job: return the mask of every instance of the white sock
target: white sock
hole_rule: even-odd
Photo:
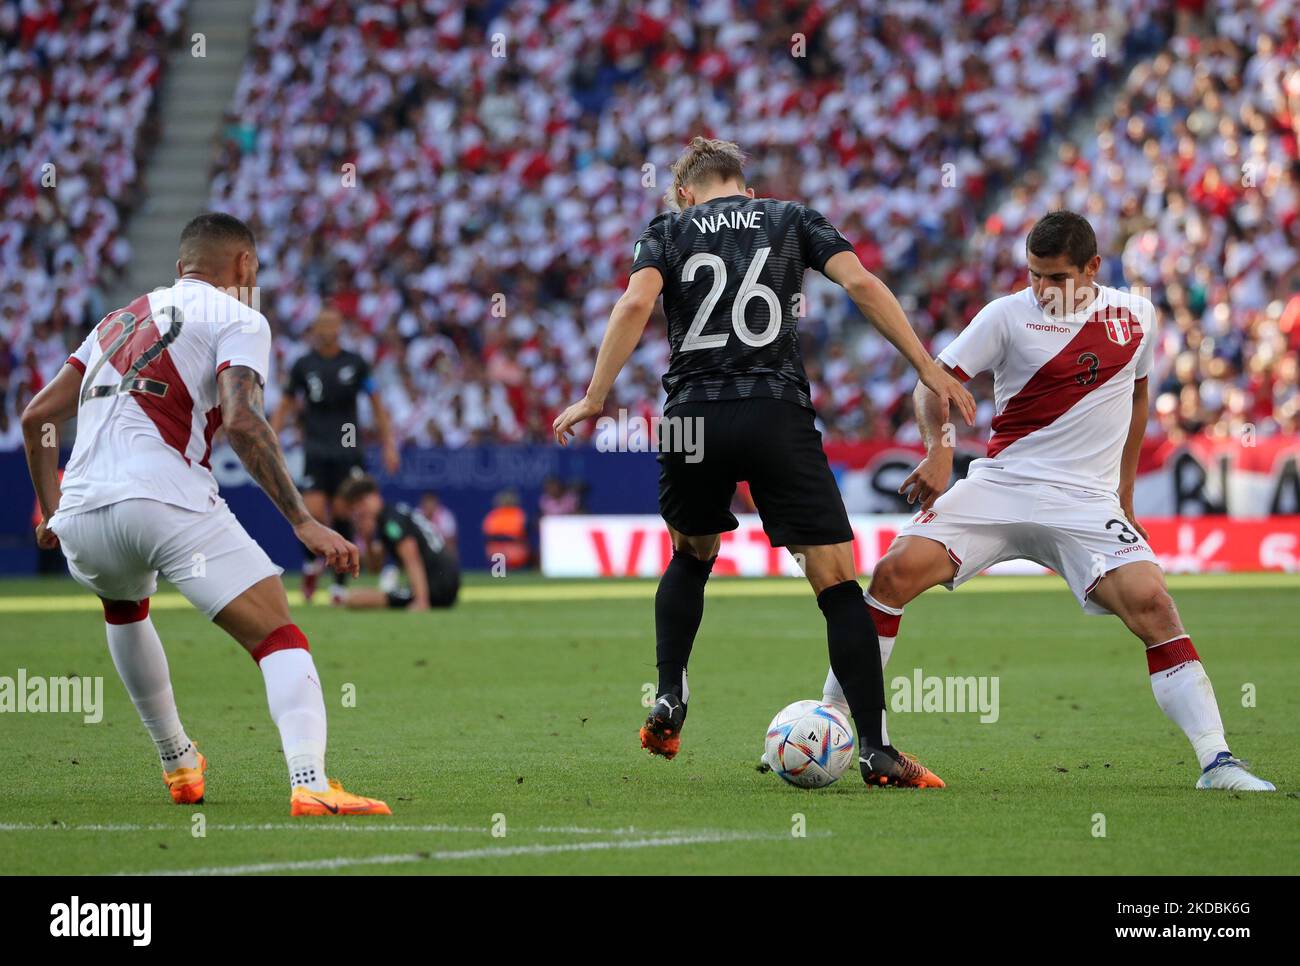
[[[291,787],[303,786],[314,792],[328,791],[324,759],[326,744],[326,715],[322,692],[313,659],[307,650],[295,647],[272,652],[261,659],[259,665],[264,675],[270,712],[280,732],[283,750],[289,770]]]
[[[824,684],[822,701],[833,706],[847,716],[851,713],[841,686],[833,671],[829,670]],[[881,636],[877,626],[882,672],[886,666],[891,655],[897,636]],[[895,617],[901,617],[904,609],[890,607],[877,601],[868,593],[864,593],[864,599],[868,606]],[[886,713],[882,711],[881,731],[884,744],[890,745],[885,719]]]
[[[1192,744],[1202,770],[1212,763],[1218,754],[1229,750],[1212,685],[1188,637],[1184,635],[1148,648],[1147,653],[1153,693],[1158,704],[1167,717],[1182,729]]]
[[[897,622],[895,622],[895,633],[887,636],[881,632],[879,621],[877,627],[882,670],[886,667],[891,655],[896,639]],[[863,595],[869,607],[892,617],[901,619],[903,608],[896,608],[883,604],[867,593]],[[873,620],[877,618],[873,614]]]
[[[198,756],[180,721],[170,680],[168,663],[158,633],[147,615],[143,620],[122,624],[105,623],[109,651],[115,666],[146,729],[155,743],[164,771],[198,767]]]

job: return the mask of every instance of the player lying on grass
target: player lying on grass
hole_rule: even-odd
[[[386,556],[395,561],[407,580],[407,588],[385,589],[335,586],[331,592],[332,603],[354,609],[396,608],[411,611],[424,611],[434,607],[451,607],[456,601],[460,586],[460,567],[457,555],[427,519],[403,503],[387,504],[374,478],[363,475],[346,480],[339,491],[340,505],[351,520],[358,544],[373,551],[368,556],[382,560]]]
[[[575,424],[602,413],[609,390],[637,344],[662,290],[671,348],[664,413],[680,427],[687,421],[702,428],[702,452],[689,453],[666,434],[659,440],[660,508],[675,550],[659,584],[655,604],[658,697],[641,731],[643,748],[670,759],[678,753],[688,702],[687,665],[702,617],[705,585],[720,546],[720,535],[739,526],[728,508],[738,481],[747,480],[766,533],[773,547],[787,547],[800,559],[826,621],[829,654],[857,727],[862,775],[871,784],[942,785],[925,767],[892,748],[882,736],[884,693],[876,636],[856,575],[848,517],[822,447],[799,350],[797,328],[805,269],[813,268],[840,284],[863,312],[915,368],[946,414],[951,401],[972,421],[975,402],[963,386],[928,356],[888,287],[864,269],[848,241],[819,213],[793,202],[756,198],[744,183],[742,154],[735,144],[696,137],[675,165],[668,199],[674,212],[657,215],[636,244],[628,287],[612,311],[586,396],[554,420],[555,439],[563,444]]]
[[[940,401],[922,384],[915,391],[916,413],[928,453],[899,490],[921,509],[901,532],[872,575],[867,600],[880,638],[882,663],[890,659],[905,604],[937,584],[953,589],[997,562],[1026,557],[1062,575],[1087,614],[1116,614],[1144,644],[1152,688],[1159,707],[1189,737],[1202,770],[1195,787],[1270,791],[1275,786],[1252,775],[1229,751],[1212,687],[1133,511],[1133,490],[1140,448],[1148,417],[1148,385],[1156,337],[1155,309],[1150,300],[1096,283],[1100,260],[1092,226],[1078,214],[1058,210],[1039,219],[1026,240],[1030,287],[989,303],[938,358],[950,372],[963,380],[992,369],[996,407],[987,457],[973,462],[966,477],[948,490],[954,455]],[[824,699],[843,707],[845,700],[833,667],[827,678]]]
[[[207,761],[191,742],[179,718],[163,646],[148,613],[159,571],[197,608],[240,643],[259,665],[289,770],[292,814],[391,814],[385,803],[349,793],[325,775],[326,715],[321,686],[305,635],[292,621],[279,569],[245,531],[219,496],[208,462],[213,432],[221,426],[244,466],[294,528],[296,537],[338,571],[357,572],[358,549],[308,514],[263,411],[263,387],[269,364],[271,333],[265,316],[242,303],[253,296],[258,265],[253,235],[241,221],[226,214],[202,214],[182,231],[175,285],[144,295],[106,316],[23,413],[22,422],[28,462],[43,516],[35,534],[41,547],[61,546],[72,576],[102,599],[111,658],[161,758],[165,781],[175,803],[203,802]],[[59,490],[57,427],[76,414],[77,438]]]

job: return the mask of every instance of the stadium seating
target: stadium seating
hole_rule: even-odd
[[[1101,234],[1107,283],[1148,285],[1166,317],[1152,431],[1224,433],[1246,422],[1266,433],[1297,430],[1300,303],[1296,296],[1297,204],[1296,121],[1300,113],[1296,18],[1280,2],[1147,0],[1062,6],[963,0],[891,4],[888,15],[859,0],[799,6],[767,0],[617,5],[589,2],[342,4],[329,0],[258,4],[247,63],[216,156],[210,206],[247,217],[260,238],[265,309],[276,321],[281,372],[306,348],[305,329],[326,298],[344,307],[360,349],[370,355],[403,441],[445,445],[545,439],[551,414],[581,393],[637,234],[661,206],[669,165],[690,133],[733,137],[754,154],[750,178],[761,193],[805,199],[838,223],[868,265],[906,295],[910,316],[936,353],[988,299],[1024,284],[1021,248],[1027,227],[1041,211],[1063,204],[1088,213]],[[16,447],[18,397],[48,376],[96,312],[96,279],[128,257],[117,227],[133,193],[136,139],[181,3],[154,4],[156,25],[124,47],[112,23],[84,30],[80,67],[49,75],[73,91],[92,89],[118,113],[72,156],[94,157],[81,188],[55,217],[38,211],[31,192],[13,189],[20,160],[4,149],[0,255],[13,282],[0,295],[0,367],[8,386],[0,446]],[[828,440],[913,438],[905,367],[832,285],[812,282],[804,354]],[[654,413],[668,348],[659,317],[615,390],[618,403]],[[62,130],[49,115],[68,110],[5,71],[18,103],[4,123],[26,125],[29,156]],[[6,63],[50,61],[41,47],[46,14],[6,25]],[[1095,132],[1067,128],[1085,116],[1097,116]],[[992,408],[985,401],[975,433],[986,431]]]
[[[167,64],[169,48],[179,29],[185,0],[119,0],[113,4],[56,0],[28,0],[0,5],[0,273],[5,281],[0,293],[0,449],[20,448],[17,414],[26,400],[54,374],[87,330],[110,306],[103,305],[102,284],[131,258],[122,228],[140,193],[142,162],[149,139],[150,110]]]

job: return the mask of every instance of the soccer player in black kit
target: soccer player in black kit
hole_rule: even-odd
[[[311,328],[313,348],[292,365],[280,406],[276,410],[271,426],[278,434],[296,411],[300,424],[306,459],[301,487],[308,511],[317,519],[330,523],[335,519],[335,497],[344,481],[365,471],[358,416],[357,397],[362,391],[368,394],[381,443],[385,468],[391,474],[399,468],[400,460],[385,407],[374,388],[369,364],[358,354],[343,348],[339,340],[344,318],[339,310],[329,305],[321,310]],[[307,551],[304,558],[302,595],[310,602],[322,564]]]
[[[772,546],[785,546],[800,559],[826,621],[830,662],[843,687],[858,733],[861,772],[867,784],[942,788],[939,777],[883,740],[884,690],[878,640],[855,569],[849,520],[822,446],[799,349],[797,327],[804,271],[812,267],[842,286],[872,324],[898,349],[938,398],[946,421],[950,402],[972,423],[976,407],[971,394],[927,354],[889,288],[864,268],[844,237],[820,214],[798,203],[756,197],[743,178],[744,155],[734,143],[695,137],[672,168],[673,182],[666,198],[674,211],[656,216],[636,244],[628,286],[611,313],[586,396],[558,416],[552,429],[562,445],[575,424],[602,413],[610,387],[636,346],[662,291],[671,349],[664,413],[670,432],[661,432],[659,501],[675,553],[660,580],[655,603],[658,697],[641,731],[642,747],[667,759],[677,755],[689,697],[686,667],[702,617],[705,585],[720,545],[720,534],[739,526],[728,507],[737,482],[746,480]],[[683,419],[702,429],[702,453],[671,444],[670,433]]]
[[[369,560],[373,549],[395,561],[406,577],[407,587],[388,591],[372,588],[332,588],[332,603],[354,609],[393,608],[415,612],[455,605],[460,586],[461,572],[457,553],[432,523],[405,503],[387,503],[373,477],[363,474],[346,479],[339,491],[338,502],[343,513],[350,518],[356,543],[363,549],[363,560]]]

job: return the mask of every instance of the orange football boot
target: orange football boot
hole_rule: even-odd
[[[326,815],[392,815],[391,810],[385,802],[357,795],[347,792],[337,780],[329,779],[329,790],[325,792],[314,792],[302,786],[294,787],[291,798],[291,816]]]
[[[879,749],[863,748],[864,754],[860,753],[859,762],[864,782],[869,785],[876,786],[923,788],[945,788],[945,782],[909,754],[892,749],[893,754]]]
[[[675,694],[667,693],[657,699],[640,731],[641,746],[652,755],[657,755],[669,760],[673,759],[680,751],[682,729],[686,713],[686,706]]]
[[[177,804],[202,804],[204,800],[205,788],[204,772],[206,771],[207,763],[205,756],[196,749],[198,756],[198,766],[194,768],[179,768],[169,772],[164,770],[163,774],[164,780],[173,800]]]

